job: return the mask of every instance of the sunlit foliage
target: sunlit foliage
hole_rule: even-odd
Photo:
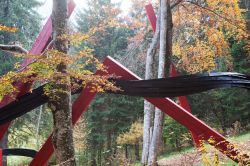
[[[15,72],[12,71],[1,77],[0,78],[0,100],[2,100],[5,95],[9,95],[14,92],[18,92],[18,88],[15,82],[20,81],[24,83],[36,81],[47,83],[50,83],[64,84],[66,80],[58,79],[62,82],[55,82],[56,78],[63,76],[71,76],[71,86],[72,91],[76,90],[82,87],[86,87],[87,85],[91,85],[92,90],[98,92],[103,92],[106,90],[117,90],[118,88],[114,86],[112,82],[108,81],[109,75],[103,76],[93,74],[95,70],[96,71],[106,72],[105,67],[93,55],[93,50],[86,47],[74,55],[65,54],[56,50],[46,50],[41,56],[29,54],[16,54],[14,55],[20,58],[25,58],[32,59],[33,62],[24,68],[19,69],[21,65],[17,63],[15,66],[17,71]],[[85,40],[89,39],[88,34],[79,34],[77,35],[74,34],[66,36],[61,36],[74,40],[74,43],[76,43],[80,40]],[[62,73],[57,72],[57,66],[61,64],[66,64],[69,66],[66,71]],[[49,95],[51,90],[50,84],[48,84],[44,90],[46,95]],[[94,71],[88,70],[91,65]]]
[[[123,133],[118,136],[117,140],[117,144],[123,145],[127,144],[131,145],[138,144],[141,139],[143,135],[143,124],[139,121],[134,122],[131,126],[131,127],[128,132]]]
[[[4,25],[1,25],[0,23],[0,31],[5,31],[15,33],[13,32],[17,32],[17,28],[13,27],[8,27]]]
[[[176,58],[177,56],[177,63],[179,67],[183,69],[192,73],[203,71],[211,71],[216,69],[217,65],[218,59],[223,59],[228,66],[228,69],[230,69],[232,65],[231,57],[229,53],[229,39],[233,39],[239,42],[247,38],[246,27],[245,21],[241,13],[245,10],[239,8],[238,0],[224,0],[223,1],[217,0],[209,0],[207,1],[184,1],[173,10],[174,36],[173,53]]]
[[[238,165],[248,165],[249,163],[247,155],[249,155],[249,148],[247,145],[240,142],[237,143],[235,142],[227,145],[228,151],[227,149],[224,153],[231,157],[231,158],[236,159],[239,161]],[[201,154],[201,158],[204,165],[213,165],[218,166],[223,164],[223,161],[221,161],[222,159],[218,156],[220,156],[220,152],[216,149],[213,147],[207,147],[210,145],[206,145],[203,140],[202,142],[201,140],[201,147],[199,147],[199,151]],[[215,144],[216,142],[214,139],[213,137],[209,138],[208,143],[212,145],[219,145],[220,143]],[[233,148],[236,148],[241,150],[239,153],[239,151],[234,155],[232,155],[231,150],[232,152]]]

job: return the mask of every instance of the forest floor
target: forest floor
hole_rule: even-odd
[[[197,150],[193,148],[187,149],[179,152],[171,153],[173,154],[164,155],[161,157],[163,158],[158,161],[158,166],[189,166],[212,165],[216,165],[215,162],[219,163],[219,165],[224,165],[224,166],[228,165],[232,166],[237,164],[227,157],[221,153],[216,150],[216,149],[209,145],[205,145],[206,153],[202,153]],[[234,137],[229,138],[230,141],[237,146],[241,150],[246,154],[247,153],[249,157],[250,155],[250,131],[249,133]],[[217,159],[216,154],[218,154],[219,159]]]

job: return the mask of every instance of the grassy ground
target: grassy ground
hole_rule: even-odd
[[[25,166],[30,164],[28,163],[30,163],[32,159],[27,157],[17,156],[10,156],[6,159],[9,161],[7,161],[9,166]]]
[[[218,153],[214,148],[209,145],[205,145],[206,149],[207,149],[208,153],[204,155],[199,154],[196,149],[192,148],[186,149],[180,152],[175,152],[162,155],[158,163],[161,166],[170,166],[187,165],[185,166],[194,165],[206,165],[202,159],[202,156],[205,156],[208,160],[209,163],[210,161],[210,165],[216,165],[212,162],[216,161],[214,160],[214,156],[217,152],[219,156],[220,165],[225,166],[231,166],[236,165],[238,164],[234,162],[230,159],[229,159],[222,154]],[[243,151],[249,155],[250,155],[250,148],[249,150],[250,144],[250,132],[244,134],[242,134],[238,136],[229,138],[232,142],[237,144],[238,145],[240,150],[245,150]]]
[[[184,165],[183,162],[187,166],[188,166],[192,164],[201,166],[204,165],[201,160],[201,156],[199,155],[198,154],[196,149],[192,148],[188,148],[178,152],[173,152],[164,154],[160,156],[159,163],[160,166],[180,166]],[[28,163],[32,160],[29,158],[12,156],[14,157],[8,157],[8,165],[15,166],[21,166],[28,165]],[[229,138],[229,140],[239,143],[240,142],[250,147],[250,132],[247,133],[243,134],[242,134],[238,136]],[[236,163],[222,155],[220,157],[223,162],[220,163],[221,166],[230,166],[237,165]],[[213,152],[214,152],[210,145],[206,145],[206,148],[211,150],[213,154]],[[140,163],[135,163],[137,164],[133,164],[133,166],[140,166]],[[250,153],[250,149],[248,149],[248,155]],[[212,154],[208,154],[208,156],[210,155]],[[189,161],[189,165],[188,164]]]
[[[229,139],[235,141],[241,141],[239,142],[243,141],[244,142],[250,140],[250,132],[246,132],[248,133],[244,133],[238,136],[234,137],[230,137]]]

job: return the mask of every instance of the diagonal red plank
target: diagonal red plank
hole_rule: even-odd
[[[206,140],[210,139],[210,135],[214,135],[218,137],[214,137],[215,141],[218,142],[222,141],[222,143],[215,146],[221,150],[228,150],[224,148],[230,143],[224,139],[225,138],[218,133],[207,126],[201,121],[184,109],[177,105],[169,99],[159,98],[147,98],[147,100],[151,102],[168,114],[180,123],[187,127],[187,128],[196,132]],[[95,93],[91,93],[88,89],[84,89],[84,90],[76,101],[73,106],[73,123],[74,125],[79,118],[83,111],[84,112],[95,95]],[[121,75],[125,79],[139,79],[138,77],[121,65],[112,59],[113,58],[108,57],[104,63],[109,67],[109,72],[117,75]],[[51,136],[49,138],[37,155],[35,159],[32,161],[31,165],[44,165],[52,154],[53,152],[53,148],[51,142]],[[232,156],[236,154],[237,150],[232,150],[228,155]],[[195,125],[201,125],[201,127],[195,127]],[[189,120],[195,120],[190,123],[189,124]],[[170,111],[165,108],[169,107]],[[223,144],[222,148],[219,147]]]
[[[34,54],[39,54],[41,53],[46,49],[47,45],[51,40],[52,28],[52,24],[51,17],[49,17],[48,21],[47,21],[39,35],[32,47],[29,53]],[[13,97],[10,97],[10,95],[6,96],[2,101],[1,100],[0,107],[2,107],[8,104],[14,100],[14,98],[21,96],[28,92],[31,86],[31,83],[28,83],[24,84],[20,82],[16,83],[20,92],[12,94]],[[0,141],[8,129],[11,123],[11,122],[1,125],[0,126]],[[72,0],[70,0],[68,4],[69,17],[71,15],[75,7],[74,1]],[[22,67],[24,67],[28,65],[31,61],[30,59],[25,59],[22,65]]]
[[[0,149],[0,166],[2,166],[3,158],[2,149]]]
[[[236,162],[239,160],[233,157],[238,153],[238,151],[227,146],[231,144],[221,135],[208,126],[203,122],[194,116],[186,110],[175,103],[171,100],[167,98],[145,98],[150,102],[184,126],[190,130],[194,131],[198,135],[208,142],[212,135],[216,145],[215,147],[222,152],[228,152],[226,155]],[[92,92],[87,88],[85,88],[77,99],[73,104],[72,111],[72,120],[73,126],[77,121],[81,115],[87,108],[90,103],[93,99],[96,94]],[[130,71],[123,66],[112,58],[111,57],[107,57],[104,62],[104,64],[107,68],[109,74],[114,74],[121,77],[121,79],[130,80],[140,80],[140,78]],[[30,166],[45,165],[53,153],[53,149],[51,141],[51,136],[50,136],[30,164]]]
[[[93,99],[96,94],[97,93],[90,92],[90,90],[86,88],[86,89],[83,90],[80,95],[73,104],[72,109],[72,122],[74,126],[78,120],[81,116],[83,112],[87,109],[90,103]],[[39,151],[33,160],[31,161],[30,166],[43,166],[47,163],[54,151],[51,138],[52,138],[52,136],[51,134],[45,143]]]
[[[157,20],[156,15],[153,8],[152,4],[149,4],[145,6],[145,9],[149,20],[152,28],[155,33],[156,30],[156,22]],[[178,99],[180,103],[181,107],[182,107],[188,111],[191,112],[191,109],[189,105],[186,97],[185,96],[182,96],[178,97]],[[190,132],[192,136],[193,142],[196,147],[200,147],[200,141],[198,137],[194,132],[190,131]],[[172,63],[171,67],[171,71],[170,75],[173,77],[177,76],[177,73],[176,68]]]
[[[168,98],[144,98],[164,112],[170,116],[188,129],[194,132],[198,136],[213,146],[233,160],[237,162],[239,162],[237,157],[235,157],[239,152],[238,150],[234,148],[230,142],[225,139],[221,134],[217,132],[193,115],[187,110],[178,105],[174,102]],[[110,74],[114,74],[123,78],[121,79],[134,80],[140,80],[140,78],[120,64],[116,61],[110,57],[107,57],[104,63],[106,65],[105,66],[109,67],[108,71]],[[250,163],[250,159],[246,154],[245,157],[247,160],[244,161]],[[213,138],[214,142],[207,141],[212,138]]]

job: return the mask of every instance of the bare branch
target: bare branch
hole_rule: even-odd
[[[51,40],[50,42],[40,56],[44,56],[44,55],[49,49],[53,48],[54,44],[54,40]],[[38,61],[36,60],[38,59],[32,59],[34,60],[27,65],[17,70],[17,72],[19,72],[23,71],[29,66],[32,64],[33,64]]]
[[[18,45],[6,45],[0,44],[0,49],[7,52],[14,53],[28,53],[28,51],[20,46]]]
[[[184,0],[177,0],[176,2],[172,4],[170,8],[173,9],[174,8],[182,2]]]
[[[42,54],[43,54],[48,50],[54,47],[54,40],[51,40],[49,44],[47,46]]]
[[[233,21],[230,19],[224,16],[219,14],[211,9],[208,8],[204,6],[202,6],[199,4],[195,2],[191,1],[185,1],[196,6],[200,8],[208,11],[219,17],[223,19],[232,25],[235,26],[240,29],[244,30],[246,29],[243,29],[237,25],[240,23],[237,21]]]

